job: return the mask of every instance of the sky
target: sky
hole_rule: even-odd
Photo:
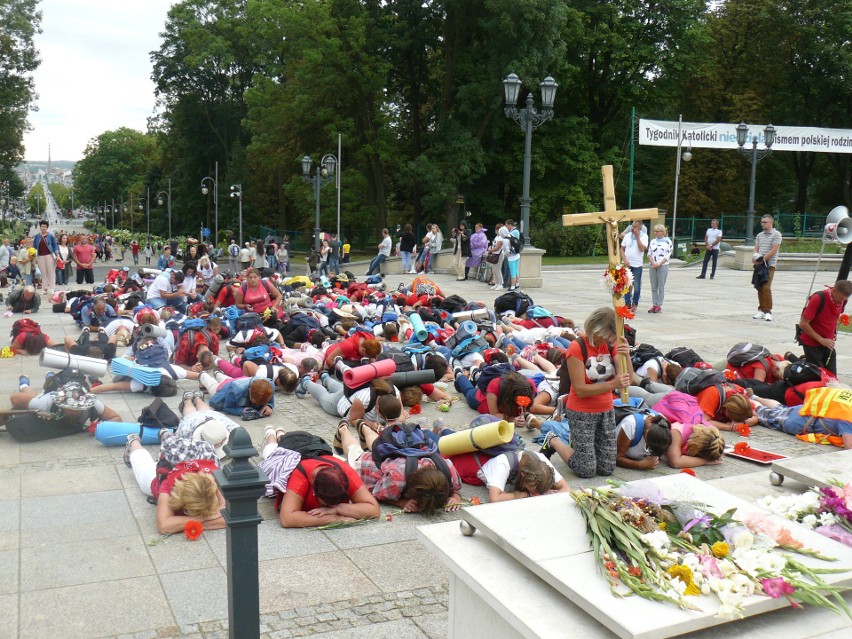
[[[155,103],[154,85],[151,79],[152,64],[148,53],[159,48],[168,10],[175,0],[40,0],[43,33],[35,37],[35,45],[40,54],[41,64],[34,74],[38,110],[29,114],[31,129],[25,136],[25,160],[46,162],[50,143],[52,160],[80,160],[89,140],[105,131],[125,127],[145,131]]]

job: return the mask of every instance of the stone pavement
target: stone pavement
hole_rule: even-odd
[[[225,531],[209,531],[193,544],[176,535],[161,539],[154,526],[154,508],[147,503],[122,460],[123,447],[107,448],[85,435],[22,445],[0,432],[0,616],[0,638],[206,638],[227,637]],[[414,532],[419,524],[458,518],[447,513],[431,521],[417,515],[395,515],[362,525],[323,531],[281,529],[271,502],[263,499],[260,507],[264,520],[259,528],[262,631],[266,639],[315,635],[324,639],[372,637],[435,638],[446,636],[448,574],[421,546]],[[664,350],[681,344],[692,347],[710,361],[722,358],[734,342],[754,340],[777,352],[796,350],[791,337],[810,283],[811,273],[782,272],[776,277],[774,323],[751,320],[757,301],[746,272],[719,270],[715,280],[695,281],[695,268],[672,269],[662,314],[647,314],[650,301],[647,274],[640,311],[632,323],[640,338]],[[528,290],[537,303],[580,321],[594,308],[609,303],[600,281],[602,267],[582,269],[544,271],[545,288]],[[728,457],[722,465],[696,469],[699,477],[751,499],[777,491],[802,490],[802,486],[788,480],[781,489],[769,486],[768,469]],[[331,439],[336,420],[324,414],[314,401],[278,396],[275,417],[244,424],[257,444],[266,425],[305,429]],[[801,443],[790,437],[757,427],[751,438],[752,445],[795,456],[816,455],[835,450]],[[15,391],[19,374],[26,373],[40,386],[46,371],[38,367],[37,358],[19,356],[3,362],[0,395]],[[452,275],[437,275],[436,281],[466,298],[491,302],[496,295],[479,282],[455,282]],[[35,317],[55,340],[80,332],[66,314],[51,314],[49,305]],[[102,396],[127,421],[135,418],[152,397],[127,393]],[[440,415],[455,427],[468,423],[475,413],[458,402],[448,415],[439,413],[433,404],[424,404],[424,414],[430,421]],[[852,355],[848,335],[839,339],[839,369],[848,372]],[[653,473],[677,472],[665,467],[650,471],[616,470],[616,478],[630,480]],[[590,483],[578,480],[556,459],[557,467],[574,487]],[[463,495],[484,497],[486,491],[465,486]],[[817,287],[833,279],[830,273],[819,273]],[[8,331],[13,319],[2,318],[0,331]],[[167,401],[176,410],[178,398]]]

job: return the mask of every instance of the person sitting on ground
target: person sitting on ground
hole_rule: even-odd
[[[182,287],[184,279],[184,275],[182,271],[176,271],[166,270],[159,274],[151,283],[148,288],[146,299],[146,304],[155,309],[160,309],[166,306],[170,306],[183,313],[186,311],[186,305],[185,292]]]
[[[434,460],[427,457],[418,458],[415,470],[407,474],[407,457],[390,457],[377,466],[374,456],[374,445],[379,436],[375,431],[360,425],[364,444],[360,445],[349,429],[349,421],[345,420],[338,425],[335,440],[337,451],[345,454],[349,465],[358,473],[365,485],[377,500],[401,508],[408,513],[421,512],[429,516],[442,509],[451,512],[457,511],[461,503],[461,480],[451,461],[444,460],[446,469],[437,468]],[[387,421],[386,427],[390,428],[398,424],[402,406],[398,399],[388,394],[378,400],[380,412]]]
[[[139,435],[130,433],[126,446],[125,462],[132,470],[140,490],[149,497],[156,499],[156,526],[160,534],[180,533],[191,520],[200,521],[204,530],[220,529],[227,526],[221,513],[225,506],[225,502],[212,473],[219,468],[217,450],[205,439],[185,439],[164,429],[160,431],[161,440],[160,459],[173,466],[165,476],[158,475],[158,465],[150,453],[142,447]]]
[[[36,294],[35,286],[30,285],[16,288],[10,291],[6,299],[6,303],[7,311],[14,313],[31,314],[39,311],[40,303],[40,296]]]

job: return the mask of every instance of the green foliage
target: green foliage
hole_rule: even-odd
[[[71,189],[59,183],[49,183],[48,188],[57,205],[61,211],[71,211]]]
[[[578,256],[607,255],[606,239],[603,225],[568,227],[562,226],[561,221],[532,225],[531,241],[535,246],[546,250],[548,255]]]
[[[41,12],[37,10],[38,0],[5,0],[0,3],[0,170],[15,167],[23,156],[23,137],[27,127],[27,114],[36,99],[32,74],[40,64],[34,44],[34,36],[41,32]]]

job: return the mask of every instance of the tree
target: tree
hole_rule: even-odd
[[[41,12],[36,10],[38,0],[1,0],[0,5],[0,168],[13,168],[23,158],[23,137],[28,127],[27,116],[36,98],[32,74],[40,64],[33,40],[35,34],[40,33]]]

